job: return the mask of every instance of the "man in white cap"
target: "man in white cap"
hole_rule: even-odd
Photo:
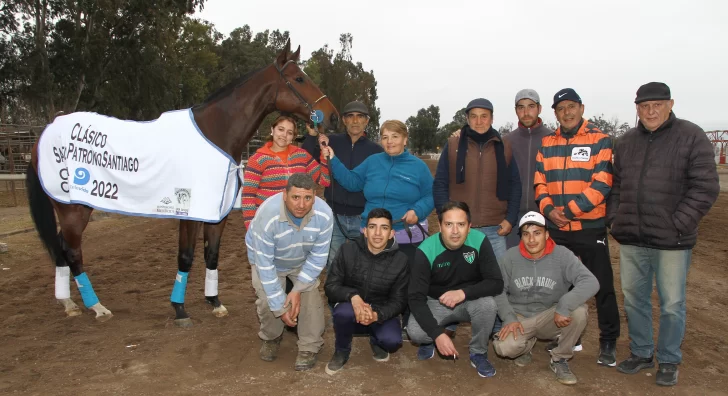
[[[528,211],[539,211],[535,200],[534,187],[534,175],[536,171],[536,156],[542,144],[542,138],[552,133],[551,129],[544,125],[540,116],[542,109],[538,93],[532,89],[522,89],[515,95],[515,111],[518,118],[518,127],[503,137],[504,141],[510,142],[512,152],[518,166],[522,189],[518,218],[523,217]],[[520,243],[520,238],[517,232],[512,232],[506,236],[507,249],[516,246]]]
[[[545,219],[540,213],[531,210],[519,221],[520,245],[510,249],[499,263],[504,283],[503,293],[495,297],[499,315],[503,321],[503,326],[493,343],[495,351],[499,356],[515,359],[515,364],[522,367],[531,362],[531,351],[537,339],[553,339],[558,337],[558,344],[551,352],[550,367],[560,383],[570,385],[577,383],[577,377],[571,372],[567,361],[573,357],[573,349],[586,326],[588,309],[585,303],[598,292],[599,284],[596,278],[569,249],[558,245],[550,238]]]

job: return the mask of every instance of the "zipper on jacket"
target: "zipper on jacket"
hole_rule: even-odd
[[[533,137],[531,128],[529,128],[529,137],[528,156],[527,154],[528,159],[526,173],[526,174],[529,179],[533,176],[528,176],[530,172],[531,168],[530,164],[531,162],[531,155],[532,139]],[[529,183],[531,188],[527,188],[526,200],[525,205],[525,211],[528,211],[529,201],[529,190],[533,190],[533,183]]]
[[[646,170],[646,166],[649,152],[649,148],[651,144],[654,139],[654,134],[655,133],[651,132],[649,137],[647,146],[645,150],[642,167],[640,174],[638,186],[637,201],[638,230],[639,236],[639,240],[642,241],[642,231],[641,210],[640,210],[642,203],[642,187],[644,175]]]
[[[484,147],[487,142],[484,144],[479,146],[478,170],[478,175],[482,175],[483,174],[482,165],[482,152]],[[476,194],[474,203],[480,201],[479,198],[481,196],[480,191],[480,187],[482,183],[477,183],[476,181]],[[480,225],[485,227],[485,224]],[[497,188],[496,186],[496,190],[497,192]]]
[[[385,185],[383,192],[383,197],[382,208],[386,207],[386,191],[388,187],[388,185],[391,179],[391,172],[393,168],[394,164],[394,158],[390,156],[389,155],[391,163],[390,169],[388,172],[387,178],[387,182]]]

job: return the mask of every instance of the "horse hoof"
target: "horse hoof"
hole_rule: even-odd
[[[107,313],[97,313],[96,318],[97,321],[101,323],[105,322],[109,320],[113,317],[113,315],[110,311]]]
[[[189,318],[183,318],[181,319],[176,319],[174,320],[175,326],[183,328],[188,328],[193,326],[193,321]]]
[[[213,312],[214,316],[220,318],[224,317],[228,315],[228,311],[223,305],[219,305],[221,306],[214,308],[212,312]]]
[[[77,307],[67,310],[66,311],[66,315],[69,317],[73,317],[82,315],[82,311]]]

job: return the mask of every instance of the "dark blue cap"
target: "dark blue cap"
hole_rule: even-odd
[[[581,104],[582,100],[575,90],[571,88],[564,88],[556,93],[553,98],[554,102],[552,106],[554,110],[558,103],[567,100],[573,101]]]
[[[471,110],[474,108],[480,108],[487,109],[493,112],[493,107],[492,103],[488,100],[483,98],[478,98],[469,102],[469,103],[466,108],[466,115]]]

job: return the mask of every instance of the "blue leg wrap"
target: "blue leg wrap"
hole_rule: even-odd
[[[187,283],[188,277],[188,273],[184,272],[178,271],[171,296],[171,302],[176,303],[184,303]]]
[[[85,272],[74,278],[80,293],[84,304],[86,308],[90,308],[100,302],[94,290],[88,277]]]

